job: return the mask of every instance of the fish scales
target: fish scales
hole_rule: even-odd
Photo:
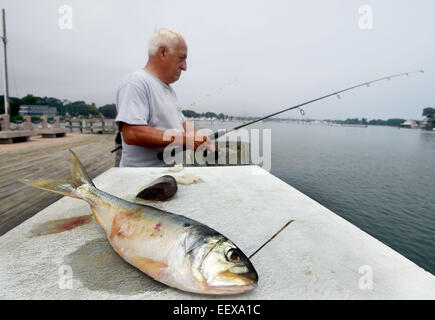
[[[150,206],[135,204],[113,196],[94,188],[91,192],[93,196],[93,201],[99,198],[100,203],[94,210],[94,214],[102,227],[106,232],[109,239],[113,247],[118,251],[122,248],[128,248],[128,241],[136,241],[138,244],[133,247],[137,253],[156,259],[162,259],[169,250],[171,246],[189,226],[198,223],[186,217],[172,214]]]

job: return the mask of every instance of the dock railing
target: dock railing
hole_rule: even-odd
[[[72,118],[70,117],[66,119],[66,128],[71,129],[71,132],[89,133],[94,134],[94,133],[99,134],[116,134],[118,129],[115,123],[115,119],[107,119],[103,117],[95,118],[89,115],[89,118]]]

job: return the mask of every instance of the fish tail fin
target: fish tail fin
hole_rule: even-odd
[[[71,170],[72,172],[72,181],[66,180],[46,180],[32,181],[25,179],[21,179],[20,181],[31,186],[45,190],[51,191],[57,193],[79,199],[83,199],[83,197],[77,189],[82,185],[86,184],[91,186],[95,188],[94,184],[76,155],[72,150],[68,150],[71,152],[72,160]]]
[[[72,181],[64,180],[45,180],[31,181],[27,179],[20,179],[19,181],[34,187],[45,190],[50,191],[67,196],[75,198],[82,199],[81,195],[76,189]]]

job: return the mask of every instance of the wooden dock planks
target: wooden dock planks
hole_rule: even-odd
[[[71,157],[68,149],[72,149],[78,156],[92,179],[115,165],[115,154],[110,152],[114,147],[114,135],[84,135],[79,138],[72,139],[66,142],[53,143],[19,149],[0,153],[0,236],[62,197],[53,193],[33,188],[22,183],[18,179],[28,179],[32,180],[45,179],[66,179],[70,177],[70,171]]]

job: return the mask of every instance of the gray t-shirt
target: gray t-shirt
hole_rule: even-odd
[[[121,122],[133,125],[146,125],[161,130],[184,131],[183,123],[185,119],[181,111],[177,106],[178,104],[176,95],[171,86],[164,83],[155,76],[144,69],[140,69],[127,75],[124,79],[117,92],[117,116],[115,121],[119,126]],[[122,138],[122,155],[120,163],[120,167],[142,167],[165,166],[165,163],[157,158],[157,154],[164,149],[160,148],[148,148],[141,146],[126,144]]]

